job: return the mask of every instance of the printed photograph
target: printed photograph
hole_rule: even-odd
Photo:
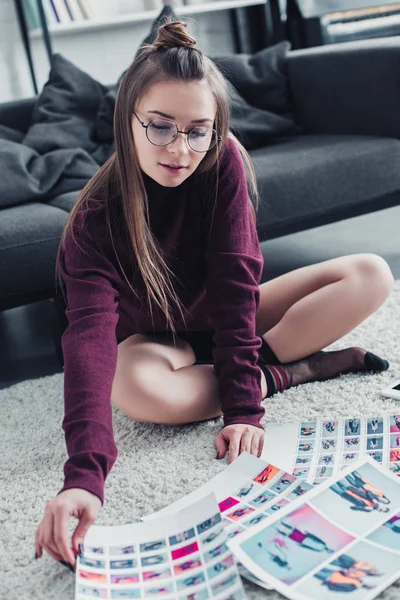
[[[179,579],[176,580],[177,590],[179,591],[187,588],[188,587],[198,585],[205,583],[205,573],[201,572],[194,575],[179,580]]]
[[[383,436],[367,436],[366,443],[366,450],[382,450],[383,448]]]
[[[233,493],[233,496],[240,498],[246,497],[250,495],[252,491],[256,489],[254,482],[250,481],[241,487]]]
[[[395,433],[400,432],[400,414],[398,415],[394,415],[390,416],[390,431],[391,433]]]
[[[342,458],[342,463],[345,465],[351,464],[353,462],[357,461],[359,457],[359,454],[356,452],[344,452]]]
[[[117,555],[124,554],[124,555],[128,554],[132,554],[136,552],[136,548],[135,545],[131,544],[127,546],[110,546],[109,551],[111,556],[112,555]]]
[[[384,427],[383,422],[383,418],[379,417],[375,417],[377,418],[372,418],[367,420],[367,435],[372,435],[383,434],[383,429]]]
[[[194,528],[190,528],[192,529],[187,530],[169,538],[169,542],[171,546],[176,545],[194,537],[195,537],[195,532]]]
[[[105,551],[104,547],[92,546],[86,546],[85,544],[85,552],[87,552],[97,554],[104,554],[105,552]]]
[[[385,514],[400,504],[400,482],[394,481],[388,476],[375,469],[373,465],[365,464],[357,470],[353,471],[342,479],[332,484],[329,488],[310,500],[310,504],[335,523],[353,533],[360,534],[381,522]]]
[[[197,525],[197,533],[200,534],[221,522],[222,518],[220,512],[217,513],[217,514],[201,523]]]
[[[270,514],[275,512],[279,510],[283,507],[289,504],[289,500],[285,499],[287,498],[282,498],[277,502],[269,507],[265,512]]]
[[[173,568],[174,570],[175,575],[179,575],[182,574],[191,570],[202,566],[202,562],[199,554],[192,558],[178,564],[174,564]]]
[[[87,587],[87,586],[78,585],[77,588],[77,592],[82,595],[95,597],[100,598],[107,598],[108,596],[108,590],[104,588]],[[139,592],[139,596],[135,596],[140,598],[140,589]]]
[[[344,441],[344,447],[345,449],[358,450],[360,446],[360,437],[356,437],[352,438],[345,438]]]
[[[243,525],[248,528],[252,527],[259,523],[261,521],[265,519],[269,515],[262,513],[258,513],[248,520],[243,522]]]
[[[281,581],[289,585],[295,582],[309,571],[325,561],[329,555],[335,553],[355,538],[339,529],[318,513],[309,504],[305,504],[272,525],[268,526],[241,544],[242,550],[261,568]]]
[[[320,451],[321,452],[330,452],[336,449],[337,445],[337,440],[332,438],[326,438],[321,440]]]
[[[295,463],[298,465],[308,465],[310,464],[312,460],[312,456],[297,456],[296,459]]]
[[[144,557],[141,558],[141,563],[142,567],[145,567],[159,564],[166,563],[168,560],[167,555],[168,554],[165,553],[156,555]],[[118,567],[118,566],[114,568],[126,568],[124,567]]]
[[[211,585],[212,592],[215,596],[221,592],[239,584],[239,577],[236,572],[231,574],[225,577],[218,582]],[[235,599],[236,597],[236,593],[232,598]],[[239,598],[243,598],[243,596],[239,596]]]
[[[110,560],[110,569],[135,568],[137,567],[137,560],[134,558],[131,559],[123,560]]]
[[[230,539],[234,537],[246,529],[240,525],[235,525],[232,529],[228,529],[227,531],[227,535],[228,539]]]
[[[225,542],[208,551],[204,553],[204,560],[207,562],[229,551],[228,547]]]
[[[338,428],[338,422],[336,421],[324,421],[322,427],[322,436],[326,436],[333,437],[337,436]]]
[[[117,575],[111,574],[110,579],[110,584],[126,584],[139,583],[140,579],[139,577],[139,573],[133,573],[131,574],[125,574]],[[164,578],[172,576],[169,568],[165,569],[163,576],[161,575],[162,571],[158,572],[160,574],[159,578]],[[157,578],[155,574],[154,578]]]
[[[113,599],[133,599],[140,598],[142,597],[141,593],[140,588],[120,589],[115,588],[110,590],[112,600]]]
[[[318,465],[333,465],[335,460],[335,455],[333,454],[320,454],[318,457]]]
[[[391,434],[390,437],[390,448],[400,448],[400,433],[396,434]]]
[[[242,506],[238,508],[237,508],[233,511],[225,515],[227,519],[228,518],[237,521],[249,515],[255,511],[255,508],[248,506]]]
[[[275,492],[278,494],[282,493],[285,490],[295,481],[296,481],[296,477],[288,473],[284,473],[284,475],[277,480],[272,486],[271,484],[270,490]]]
[[[311,453],[314,451],[315,445],[314,441],[300,441],[298,447],[298,453],[302,454],[303,453]]]
[[[400,512],[389,519],[368,536],[368,539],[379,544],[395,550],[400,554]]]
[[[399,567],[399,559],[397,555],[367,542],[363,541],[357,543],[313,575],[308,577],[298,586],[297,591],[315,600],[328,599],[343,600],[348,597],[354,600],[360,600],[367,597],[367,594],[382,584],[387,579],[394,576]]]
[[[106,561],[104,560],[100,560],[94,559],[84,556],[83,556],[78,559],[79,561],[79,565],[94,567],[100,569],[105,569],[106,567]]]
[[[272,465],[267,465],[253,480],[258,483],[262,485],[265,485],[273,479],[280,471],[281,470]]]
[[[224,520],[220,527],[215,528],[213,531],[211,531],[200,537],[200,540],[203,545],[206,545],[212,542],[222,534],[223,534],[225,527],[230,525],[229,521]]]
[[[225,571],[234,566],[235,562],[232,554],[229,554],[225,559],[218,563],[208,568],[207,569],[207,575],[209,579],[211,579],[218,575],[222,572]]]
[[[257,507],[261,506],[270,501],[271,499],[276,497],[277,496],[268,490],[266,490],[248,503],[251,505]]]
[[[383,458],[383,454],[382,450],[377,450],[379,451],[368,451],[367,454],[369,456],[375,460],[380,463],[382,463]]]
[[[344,430],[344,434],[345,436],[349,436],[360,435],[361,431],[361,420],[359,419],[349,419],[345,420]]]
[[[207,588],[203,588],[201,589],[197,589],[196,592],[187,595],[179,596],[180,600],[208,600],[209,596]]]
[[[305,437],[312,438],[310,437],[315,437],[316,433],[317,423],[315,422],[305,422],[300,424],[300,436],[301,438]]]
[[[153,597],[162,594],[170,594],[174,592],[174,588],[172,583],[166,583],[165,585],[155,586],[144,588],[144,594],[146,598],[149,597]]]
[[[317,467],[315,474],[316,477],[321,478],[327,478],[332,476],[333,471],[333,467],[328,467],[324,465],[321,466],[321,465]]]
[[[390,462],[399,462],[400,460],[400,449],[391,449],[389,454],[389,458]]]
[[[78,575],[80,578],[99,583],[107,583],[107,575],[104,573],[96,573],[88,571],[82,570],[78,570]]]
[[[177,559],[191,555],[195,554],[194,553],[199,551],[199,549],[197,541],[195,541],[183,547],[175,549],[176,550],[171,550],[171,554],[172,560],[177,560]]]
[[[219,503],[219,508],[221,512],[222,513],[223,513],[230,509],[234,506],[240,503],[240,501],[232,497],[228,497]]]
[[[389,466],[390,470],[394,472],[395,474],[400,475],[400,462],[395,462],[393,463],[389,463]]]
[[[294,468],[293,471],[293,475],[297,478],[306,478],[309,472],[309,467],[304,467],[306,468]]]
[[[303,481],[297,485],[287,496],[288,500],[293,500],[303,495],[313,487],[313,486],[305,481]]]
[[[140,552],[144,553],[147,552],[153,552],[162,549],[166,548],[167,544],[166,545],[166,540],[162,539],[163,540],[152,541],[154,542],[148,542],[140,544]]]

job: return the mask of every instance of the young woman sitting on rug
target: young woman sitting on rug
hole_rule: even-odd
[[[224,458],[229,448],[229,463],[245,450],[259,457],[263,447],[262,400],[295,385],[332,378],[344,373],[379,372],[388,368],[388,362],[357,346],[332,353],[320,350],[347,334],[381,306],[391,292],[394,278],[385,260],[371,253],[347,256],[296,270],[260,285],[263,261],[256,230],[255,211],[247,189],[246,166],[257,209],[258,203],[255,174],[249,155],[230,130],[230,89],[227,80],[213,62],[197,48],[184,23],[175,21],[162,24],[154,44],[144,46],[123,77],[116,102],[114,120],[116,151],[85,186],[72,209],[61,239],[57,263],[69,323],[63,335],[65,416],[62,423],[69,457],[65,464],[63,489],[49,502],[36,532],[35,547],[37,558],[46,550],[53,558],[73,564],[87,530],[95,520],[104,501],[104,483],[118,456],[113,435],[111,401],[125,414],[136,421],[176,425],[223,417],[224,425],[214,440],[218,458]],[[80,520],[69,544],[67,531],[71,515]]]

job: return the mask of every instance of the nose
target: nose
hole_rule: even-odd
[[[188,137],[185,133],[179,132],[178,133],[176,137],[167,147],[171,150],[175,150],[181,153],[188,153],[190,149],[189,145],[188,144]]]

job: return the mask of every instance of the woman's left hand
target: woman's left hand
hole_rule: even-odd
[[[224,427],[216,437],[214,443],[218,454],[217,458],[221,459],[225,457],[226,453],[229,448],[229,464],[235,460],[241,452],[246,451],[258,457],[261,456],[264,440],[265,433],[263,429],[247,424],[235,424]]]

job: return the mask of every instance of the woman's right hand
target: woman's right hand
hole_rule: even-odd
[[[100,499],[95,495],[83,489],[77,488],[72,488],[62,492],[46,504],[44,516],[36,531],[35,538],[36,557],[41,557],[44,549],[57,561],[63,560],[75,567],[75,557],[79,553],[78,544],[83,544],[86,533],[97,517],[102,506]],[[70,545],[68,538],[68,526],[70,517],[76,517],[79,521],[72,536]]]

